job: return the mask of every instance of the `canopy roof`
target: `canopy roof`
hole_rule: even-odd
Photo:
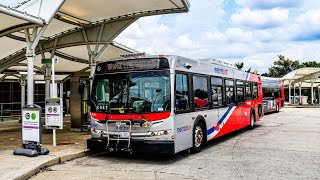
[[[73,72],[84,71],[88,71],[91,64],[98,60],[115,58],[122,54],[132,53],[136,51],[113,41],[119,34],[131,24],[141,17],[162,14],[186,12],[189,10],[189,4],[187,0],[139,0],[139,2],[130,0],[97,0],[93,1],[83,0],[66,0],[47,27],[44,33],[41,37],[38,45],[35,51],[36,55],[34,65],[34,69],[36,73],[35,80],[43,80],[43,75],[45,72],[45,66],[41,63],[41,59],[46,58],[57,57],[59,62],[56,66],[57,81],[61,81],[67,77]],[[26,72],[27,61],[25,56],[26,52],[27,37],[37,34],[46,23],[45,19],[47,15],[42,17],[42,12],[46,10],[47,6],[34,5],[43,1],[39,0],[25,0],[23,5],[11,4],[11,7],[7,4],[0,2],[0,21],[0,81],[5,80],[16,80],[20,78],[20,72]],[[20,18],[13,17],[11,11],[22,13]],[[40,16],[33,21],[29,19],[38,11]],[[23,16],[29,16],[25,19]],[[23,14],[24,11],[28,12]],[[34,11],[31,11],[32,7]],[[42,20],[42,22],[36,22]]]
[[[289,73],[282,77],[283,81],[284,81],[284,85],[289,85],[290,82],[293,85],[299,86],[299,83],[301,83],[301,86],[304,87],[311,87],[313,81],[313,87],[320,86],[320,68],[300,68]]]

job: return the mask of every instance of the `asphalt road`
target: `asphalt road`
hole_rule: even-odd
[[[152,155],[130,155],[114,153],[94,155],[82,158],[48,168],[30,179],[320,179],[320,109],[312,108],[288,108],[282,109],[280,113],[275,113],[265,116],[256,126],[254,130],[242,130],[223,137],[207,144],[201,152],[197,154],[190,154],[184,152],[171,157]]]

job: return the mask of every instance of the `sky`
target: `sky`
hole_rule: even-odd
[[[213,58],[225,61],[233,64],[239,62],[244,62],[244,70],[251,68],[261,73],[268,72],[268,68],[278,59],[277,55],[284,55],[291,59],[297,59],[302,62],[309,61],[320,61],[320,19],[320,1],[310,0],[190,0],[191,7],[188,13],[173,14],[147,17],[141,18],[130,26],[116,38],[116,41],[127,46],[148,54],[161,54],[178,55],[190,58],[200,59],[207,58]]]

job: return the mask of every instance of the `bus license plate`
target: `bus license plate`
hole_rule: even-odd
[[[128,132],[120,132],[120,138],[129,138],[130,137],[130,133]]]

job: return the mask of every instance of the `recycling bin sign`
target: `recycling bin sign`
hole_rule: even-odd
[[[42,127],[41,122],[41,107],[37,105],[27,105],[22,107],[22,144],[30,144],[30,143],[34,144],[39,145],[42,143],[41,136],[41,131]]]
[[[63,109],[62,98],[46,98],[45,101],[45,125],[47,129],[63,129]]]

